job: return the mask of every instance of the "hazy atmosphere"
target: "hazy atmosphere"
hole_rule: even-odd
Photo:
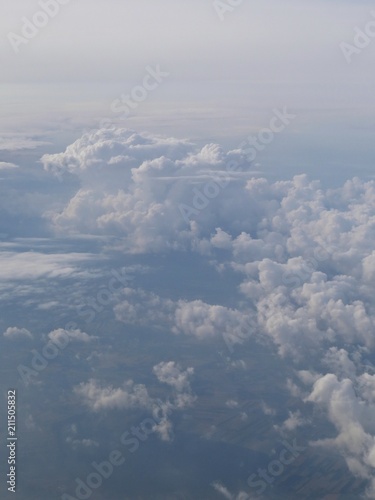
[[[375,181],[374,159],[375,5],[365,0],[26,0],[3,1],[0,19],[0,101],[0,318],[1,422],[0,497],[21,500],[342,500],[375,499]]]

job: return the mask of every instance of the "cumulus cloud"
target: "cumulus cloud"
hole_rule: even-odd
[[[375,376],[362,375],[357,382],[346,378],[341,380],[334,374],[328,373],[316,381],[311,392],[306,401],[315,403],[327,411],[328,418],[336,428],[338,433],[336,437],[319,440],[312,443],[316,446],[335,446],[343,455],[350,470],[356,475],[371,480],[368,493],[369,498],[374,498],[375,490],[375,482],[372,478],[375,465],[375,426],[374,422],[375,412],[375,407],[372,394],[375,386]]]
[[[170,414],[174,411],[178,411],[190,406],[195,402],[196,398],[192,391],[189,378],[194,374],[194,369],[190,367],[183,371],[179,365],[173,361],[159,363],[153,367],[153,371],[160,382],[165,383],[173,388],[173,394],[165,401],[151,397],[145,385],[136,384],[131,380],[125,381],[122,387],[104,386],[94,379],[90,379],[88,382],[80,384],[74,388],[74,392],[90,410],[96,412],[113,410],[142,409],[150,411],[156,421],[152,431],[157,433],[162,440],[169,441],[173,439],[173,425],[170,419]]]
[[[209,252],[217,249],[231,251],[234,267],[252,277],[258,273],[261,287],[254,287],[250,281],[242,288],[250,295],[283,284],[294,287],[303,282],[321,280],[331,281],[335,277],[347,275],[370,282],[375,260],[372,246],[375,198],[375,183],[355,179],[346,182],[341,188],[324,190],[318,181],[309,181],[305,175],[296,176],[293,180],[271,183],[264,179],[254,178],[244,153],[239,150],[224,152],[220,145],[211,144],[200,148],[187,141],[114,128],[88,132],[61,153],[42,156],[42,162],[46,170],[64,175],[68,173],[77,177],[81,186],[62,211],[46,214],[56,230],[63,232],[104,234],[122,237],[124,246],[130,252],[163,251],[169,249],[191,249],[202,252]],[[182,205],[191,207],[190,216],[184,217]]]
[[[193,335],[199,338],[210,338],[218,336],[222,336],[227,343],[241,343],[244,339],[252,334],[252,325],[250,320],[244,313],[239,310],[233,309],[219,305],[211,305],[199,300],[193,301],[179,301],[175,312],[174,323],[172,330],[175,333],[183,333],[189,335]]]
[[[158,407],[154,406],[153,415],[161,410],[162,416],[154,427],[154,431],[158,433],[161,439],[165,441],[169,441],[173,439],[173,428],[172,423],[169,417],[170,413],[176,410],[181,410],[192,405],[196,401],[196,397],[193,393],[190,384],[190,378],[194,373],[194,369],[190,367],[183,371],[179,364],[173,361],[162,362],[153,367],[153,371],[159,381],[168,385],[174,389],[172,396],[166,402],[158,401]]]
[[[172,321],[173,315],[176,305],[172,300],[163,298],[154,293],[147,292],[141,289],[133,289],[128,287],[122,290],[123,299],[114,308],[117,320],[130,324],[137,324],[147,326],[153,323],[155,327],[167,324]]]
[[[236,408],[240,405],[239,404],[236,400],[231,399],[231,400],[226,401],[225,405],[229,408],[232,409]]]
[[[258,280],[246,280],[241,287],[246,296],[256,301],[258,323],[266,334],[270,336],[278,347],[281,355],[293,354],[298,357],[305,348],[315,349],[322,343],[347,342],[351,343],[358,342],[370,348],[374,345],[373,331],[374,327],[374,318],[372,314],[368,314],[368,299],[360,288],[362,286],[350,276],[336,276],[329,280],[325,274],[318,272],[314,274],[298,287],[292,288],[281,282],[282,266],[272,261],[262,261],[258,266]]]
[[[265,415],[269,415],[272,416],[276,415],[276,410],[272,408],[263,401],[261,401],[261,409]]]
[[[193,336],[202,339],[222,338],[231,350],[233,345],[244,342],[254,331],[254,323],[249,316],[238,310],[219,305],[214,305],[198,300],[190,301],[184,300],[172,301],[141,289],[126,288],[123,292],[125,299],[120,301],[114,308],[117,319],[125,323],[152,326],[156,328],[166,328],[176,335],[181,334]]]
[[[87,438],[79,438],[78,433],[77,424],[72,424],[67,430],[67,436],[65,440],[74,450],[80,450],[90,448],[98,447],[99,443],[93,439]]]
[[[275,428],[279,428],[284,431],[293,431],[299,427],[307,424],[308,422],[307,420],[303,418],[301,412],[298,410],[295,412],[290,411],[289,414],[288,418],[285,420],[281,426],[275,426]]]
[[[190,367],[183,371],[181,367],[176,363],[171,361],[169,362],[162,362],[153,367],[153,371],[159,381],[168,385],[174,389],[175,393],[173,397],[171,408],[177,408],[182,409],[192,405],[196,399],[192,392],[190,384],[190,378],[194,373],[194,368]]]
[[[98,337],[88,335],[88,334],[78,329],[72,330],[66,330],[61,328],[50,332],[48,335],[49,339],[59,345],[64,343],[68,337],[69,341],[78,342],[82,342],[87,343],[92,341],[98,338]]]
[[[286,384],[292,396],[305,402],[307,410],[313,405],[321,406],[338,432],[331,442],[341,451],[353,473],[370,478],[374,461],[373,442],[373,375],[366,373],[375,344],[375,250],[375,181],[347,180],[341,187],[325,189],[318,181],[310,181],[306,175],[299,175],[290,180],[274,182],[254,177],[244,152],[239,150],[226,152],[216,143],[198,147],[190,142],[120,129],[104,129],[86,133],[63,153],[43,156],[42,161],[46,170],[57,174],[74,176],[81,186],[62,209],[46,214],[54,230],[64,234],[81,233],[118,237],[124,253],[192,251],[208,257],[218,270],[236,273],[242,280],[239,289],[242,299],[233,307],[197,300],[173,300],[142,289],[127,288],[114,310],[117,319],[126,323],[153,326],[207,341],[222,337],[230,350],[253,336],[275,346],[279,355],[295,367],[295,377],[288,378]],[[301,413],[290,413],[281,430],[294,430],[308,421],[301,408]],[[156,370],[160,379],[177,385],[179,378],[172,377],[175,366],[163,365]]]
[[[330,347],[327,351],[324,357],[323,361],[326,366],[338,376],[342,378],[346,377],[353,379],[356,374],[357,368],[354,362],[350,359],[348,351],[342,348],[340,350],[336,347]]]
[[[191,367],[186,370],[187,371],[182,371],[178,364],[172,361],[168,362],[162,362],[155,366],[154,365],[153,372],[157,377],[159,381],[167,384],[175,388],[177,392],[181,392],[184,390],[190,390],[190,386],[189,377],[194,373],[194,369]]]
[[[8,327],[3,334],[4,337],[10,340],[27,339],[31,339],[34,337],[33,336],[30,331],[24,328],[14,327]]]
[[[98,381],[91,379],[86,383],[82,383],[75,387],[74,393],[81,398],[84,403],[92,410],[96,412],[103,410],[123,409],[134,408],[147,408],[150,404],[150,397],[144,384],[136,384],[131,380],[126,382],[123,387],[115,388],[108,386],[104,387],[100,385]]]
[[[191,225],[186,212],[199,215],[205,225],[210,224],[212,218],[208,211],[199,208],[199,203],[207,206],[203,198],[195,203],[198,188],[207,190],[211,199],[212,189],[217,190],[218,185],[212,183],[212,175],[228,184],[227,177],[236,177],[227,168],[231,161],[241,165],[245,163],[245,155],[239,151],[225,153],[219,145],[210,144],[200,149],[187,141],[163,137],[121,129],[103,129],[87,133],[73,144],[63,153],[42,156],[42,161],[45,169],[58,175],[73,174],[80,180],[81,187],[62,211],[51,216],[51,224],[60,232],[121,235],[127,251],[140,252],[160,251],[170,248],[190,248],[198,235],[199,228]],[[216,201],[212,200],[222,217],[229,221],[235,207],[226,216],[227,208]],[[230,182],[225,190],[232,191],[233,187]]]

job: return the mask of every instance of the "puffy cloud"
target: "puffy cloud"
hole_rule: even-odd
[[[125,383],[123,387],[115,388],[111,386],[103,387],[95,379],[91,379],[86,383],[82,383],[75,387],[74,393],[82,399],[85,404],[92,410],[96,412],[103,410],[138,408],[146,408],[150,406],[150,397],[145,386],[141,384],[135,384],[130,380]]]
[[[244,339],[252,334],[251,325],[248,318],[241,311],[218,305],[211,305],[199,300],[193,301],[179,301],[175,312],[174,325],[172,329],[173,333],[183,333],[189,335],[193,335],[199,338],[207,338],[221,336],[229,343],[242,343]]]
[[[67,431],[67,436],[65,440],[75,450],[80,450],[89,448],[98,447],[99,443],[92,439],[88,438],[84,438],[80,439],[78,436],[78,430],[76,424],[72,424]]]
[[[316,380],[311,393],[306,399],[306,401],[315,403],[327,411],[328,417],[339,433],[337,437],[320,440],[312,443],[317,446],[335,446],[341,451],[350,470],[355,474],[367,479],[372,478],[375,465],[375,426],[374,422],[375,408],[373,401],[367,399],[370,395],[372,400],[372,393],[375,381],[375,376],[364,375],[353,381],[347,378],[339,380],[335,374],[329,373]],[[374,498],[375,482],[371,479],[367,498]]]
[[[306,385],[308,385],[312,386],[316,380],[320,378],[321,374],[307,370],[298,370],[296,373],[299,379]]]
[[[183,371],[179,365],[173,361],[162,362],[153,367],[153,371],[160,382],[165,383],[172,387],[175,390],[173,396],[165,402],[158,402],[158,409],[160,408],[162,412],[162,417],[155,426],[154,429],[159,435],[162,440],[169,441],[173,438],[173,427],[168,415],[175,410],[181,410],[192,405],[195,401],[196,397],[193,393],[190,384],[190,378],[194,373],[194,369],[190,367]],[[154,409],[153,414],[156,414]]]
[[[162,362],[153,367],[153,371],[160,382],[170,385],[176,392],[172,404],[172,408],[182,409],[188,406],[191,406],[196,399],[192,392],[190,384],[190,378],[194,373],[194,369],[190,367],[183,371],[177,363],[171,361],[169,362]]]
[[[370,348],[374,345],[374,312],[369,286],[363,284],[360,276],[356,276],[354,267],[345,276],[340,273],[333,275],[332,267],[324,272],[318,269],[327,263],[315,261],[316,269],[302,268],[303,257],[289,259],[285,264],[267,258],[241,266],[246,278],[241,286],[241,291],[256,304],[258,325],[278,346],[281,355],[292,354],[298,358],[307,349],[315,349],[323,343],[347,342],[352,343],[357,342]],[[310,252],[308,246],[303,254]]]
[[[227,233],[220,228],[215,228],[216,231],[215,235],[211,237],[210,243],[211,243],[213,247],[217,248],[226,249],[231,249],[232,245],[232,239],[231,235]]]
[[[114,175],[122,174],[121,180],[131,179],[131,168],[141,166],[138,175],[149,170],[154,171],[148,162],[158,158],[162,158],[168,156],[172,159],[177,159],[183,154],[188,152],[192,146],[187,141],[170,138],[156,137],[146,133],[139,134],[134,131],[124,129],[108,128],[85,133],[82,137],[69,146],[64,153],[52,154],[46,154],[41,158],[45,169],[55,171],[56,167],[63,172],[79,173],[88,172],[88,178],[92,178],[92,174],[104,170],[110,177],[110,182],[114,181]]]
[[[307,424],[308,422],[307,420],[303,418],[301,412],[298,410],[295,412],[290,411],[289,414],[288,418],[284,421],[280,428],[285,431],[293,431],[299,427]],[[279,426],[275,426],[276,429]]]
[[[57,345],[64,344],[64,343],[68,337],[70,341],[77,342],[82,342],[87,343],[92,341],[98,338],[98,337],[91,336],[84,332],[78,329],[72,330],[66,330],[61,328],[50,332],[48,335],[49,339],[57,344]]]
[[[165,414],[159,422],[154,426],[154,430],[159,436],[162,441],[166,441],[167,442],[172,440],[173,438],[173,427],[172,423]],[[168,405],[164,405],[162,410],[166,412],[170,410]]]
[[[175,362],[171,361],[169,362],[162,362],[157,365],[153,367],[153,372],[157,377],[159,381],[167,384],[171,386],[177,390],[175,391],[181,392],[184,390],[190,390],[190,386],[189,377],[194,373],[194,369],[191,367],[184,372]]]
[[[216,491],[220,493],[221,495],[229,500],[233,500],[233,496],[232,495],[226,487],[219,482],[214,482],[212,485]]]
[[[346,377],[352,379],[355,377],[357,368],[355,364],[349,357],[349,353],[344,349],[339,349],[335,347],[329,348],[324,357],[323,361],[329,368],[329,370],[333,371],[337,375],[342,378]]]
[[[80,187],[63,209],[46,214],[55,229],[62,232],[114,235],[122,238],[124,248],[131,252],[164,251],[168,249],[191,249],[206,253],[218,250],[228,250],[233,256],[233,267],[246,273],[250,278],[259,271],[262,287],[283,284],[294,287],[312,279],[326,276],[328,281],[335,277],[347,275],[370,282],[374,258],[371,242],[375,234],[374,226],[375,188],[374,181],[364,182],[356,178],[345,183],[341,188],[324,190],[317,181],[310,182],[305,175],[295,176],[293,180],[271,183],[264,179],[254,178],[245,155],[239,150],[224,152],[220,146],[212,144],[200,148],[190,142],[122,129],[111,128],[88,132],[62,153],[42,156],[42,161],[46,170],[63,175],[72,174],[80,181]]]
[[[33,336],[30,331],[24,328],[12,327],[8,327],[4,333],[3,334],[4,337],[11,340],[25,339],[31,339],[34,337]]]
[[[238,310],[219,305],[212,305],[199,300],[189,301],[183,300],[173,301],[169,299],[164,299],[157,295],[140,289],[125,288],[123,292],[126,300],[121,300],[114,308],[117,319],[125,323],[145,325],[157,328],[169,328],[172,333],[190,335],[201,339],[222,338],[230,349],[232,345],[241,343],[254,333],[254,325],[249,316]]]
[[[137,324],[147,326],[151,324],[157,327],[170,323],[173,319],[173,315],[176,308],[176,304],[172,300],[163,298],[151,292],[147,292],[141,289],[124,288],[122,292],[124,297],[119,304],[114,307],[115,314],[117,319],[129,324]]]
[[[194,368],[187,368],[184,372],[177,363],[173,361],[162,362],[153,367],[153,371],[160,382],[165,383],[172,387],[174,390],[173,394],[164,402],[159,399],[152,398],[144,384],[136,384],[131,380],[126,381],[122,387],[102,386],[97,380],[91,379],[88,382],[80,384],[74,388],[74,392],[90,410],[96,412],[110,410],[145,409],[151,412],[155,420],[154,430],[162,440],[169,441],[173,439],[173,426],[170,417],[171,412],[181,410],[192,405],[195,401],[196,397],[192,392],[189,379],[194,373]]]
[[[240,405],[239,404],[236,400],[231,399],[233,400],[230,400],[226,401],[225,405],[229,408],[232,409],[236,408]]]
[[[44,168],[59,175],[74,174],[80,181],[81,187],[62,211],[53,215],[51,221],[56,230],[65,232],[122,235],[125,247],[130,251],[137,252],[159,251],[171,248],[191,248],[201,228],[191,227],[185,212],[191,212],[208,227],[213,218],[205,208],[210,201],[229,222],[239,204],[226,215],[228,207],[221,206],[216,196],[224,189],[212,180],[213,175],[230,192],[233,188],[226,178],[238,179],[235,172],[228,171],[227,167],[232,161],[240,166],[246,163],[244,156],[239,150],[226,153],[217,145],[207,145],[200,149],[187,141],[136,133],[125,129],[103,129],[87,133],[62,153],[42,156]],[[207,191],[207,195],[197,192],[201,189]]]
[[[334,189],[326,189],[317,181],[310,181],[304,174],[287,181],[273,182],[254,177],[244,153],[238,150],[227,152],[213,143],[200,148],[190,142],[120,129],[106,129],[87,133],[62,153],[42,157],[45,168],[58,174],[75,176],[81,185],[63,209],[48,215],[55,230],[68,234],[77,232],[120,237],[123,252],[146,252],[193,251],[206,255],[219,271],[232,271],[243,278],[238,291],[243,295],[236,308],[198,300],[173,300],[141,289],[127,288],[115,309],[116,318],[123,322],[156,327],[206,340],[222,337],[230,350],[251,336],[273,343],[281,357],[287,358],[295,369],[295,379],[288,378],[286,385],[293,397],[325,409],[328,418],[336,428],[337,436],[323,443],[332,443],[341,451],[353,473],[370,478],[375,460],[374,441],[374,375],[364,372],[375,346],[375,250],[375,182],[355,178]],[[175,388],[175,406],[184,404],[183,396],[189,399],[189,390],[178,393],[177,386],[185,383],[175,365],[167,363],[154,368],[158,378]],[[308,421],[302,413],[291,413],[280,430],[293,430]],[[169,421],[165,419],[164,433],[168,435]]]
[[[273,416],[276,415],[276,410],[272,408],[263,401],[261,401],[261,408],[263,412],[265,415],[269,415]]]

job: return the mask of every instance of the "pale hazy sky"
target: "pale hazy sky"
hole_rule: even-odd
[[[366,1],[306,0],[245,0],[231,12],[226,12],[222,22],[215,9],[213,0],[121,0],[72,0],[66,5],[62,5],[57,16],[49,22],[29,44],[22,46],[17,58],[7,38],[8,32],[21,33],[23,15],[30,18],[40,9],[37,0],[21,0],[15,3],[5,2],[0,22],[1,38],[0,53],[3,64],[1,78],[2,82],[122,81],[137,78],[149,63],[158,63],[167,68],[175,79],[202,80],[243,79],[254,82],[326,83],[348,81],[361,83],[365,77],[372,78],[375,72],[371,63],[375,48],[371,46],[349,66],[342,55],[339,46],[342,41],[350,41],[354,35],[353,27],[363,25],[371,19],[371,3]]]
[[[8,37],[11,32],[21,36],[24,16],[31,19],[41,8],[37,0],[20,0],[15,3],[6,2],[0,21],[0,55],[2,63],[0,93],[2,104],[0,132],[18,131],[39,133],[68,130],[72,132],[67,142],[79,136],[83,129],[98,125],[103,118],[118,119],[111,109],[111,102],[141,83],[148,65],[159,68],[170,74],[157,89],[149,94],[123,126],[204,140],[229,141],[232,146],[247,134],[255,132],[267,124],[273,108],[285,106],[297,112],[298,118],[291,129],[297,136],[310,131],[312,135],[325,127],[325,137],[333,136],[332,148],[350,143],[351,127],[373,133],[372,117],[374,110],[373,88],[375,73],[375,39],[353,56],[349,65],[340,47],[341,42],[353,43],[356,27],[363,28],[375,18],[371,15],[372,3],[364,0],[348,1],[324,0],[245,0],[220,19],[213,0],[72,0],[28,42],[19,46],[19,54],[14,52]],[[345,128],[346,137],[340,141],[338,135]],[[347,158],[347,151],[341,150],[341,158]],[[302,146],[294,138],[295,150]]]

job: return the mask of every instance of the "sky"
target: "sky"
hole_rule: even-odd
[[[252,0],[21,0],[15,3],[5,2],[0,22],[0,101],[0,300],[1,414],[5,415],[8,390],[18,392],[18,500],[138,499],[272,500],[278,498],[375,498],[375,341],[375,259],[374,98],[375,12],[370,1]],[[0,495],[12,498],[4,479],[9,464],[0,461]],[[1,442],[5,447],[6,431],[1,430]]]
[[[248,135],[266,126],[275,107],[286,106],[299,115],[293,125],[285,134],[282,144],[277,140],[265,152],[265,173],[272,169],[276,159],[281,157],[285,160],[282,166],[287,175],[319,169],[318,175],[333,183],[341,162],[345,178],[359,168],[366,176],[371,165],[373,119],[373,43],[359,42],[363,47],[345,57],[342,44],[353,44],[357,29],[364,29],[374,18],[371,14],[371,2],[359,1],[244,1],[233,7],[223,8],[220,2],[196,0],[190,2],[166,0],[162,2],[131,1],[72,0],[58,7],[57,14],[36,31],[35,36],[22,42],[11,37],[22,36],[26,16],[29,21],[41,8],[37,1],[21,1],[5,10],[1,20],[0,52],[3,63],[0,92],[3,108],[0,126],[4,133],[54,134],[54,141],[65,147],[89,127],[99,127],[105,119],[134,129],[192,138],[203,143],[217,140],[227,148],[234,148]],[[158,67],[166,76],[125,120],[111,105],[143,81],[148,67]],[[321,157],[330,167],[330,174],[320,164]]]

